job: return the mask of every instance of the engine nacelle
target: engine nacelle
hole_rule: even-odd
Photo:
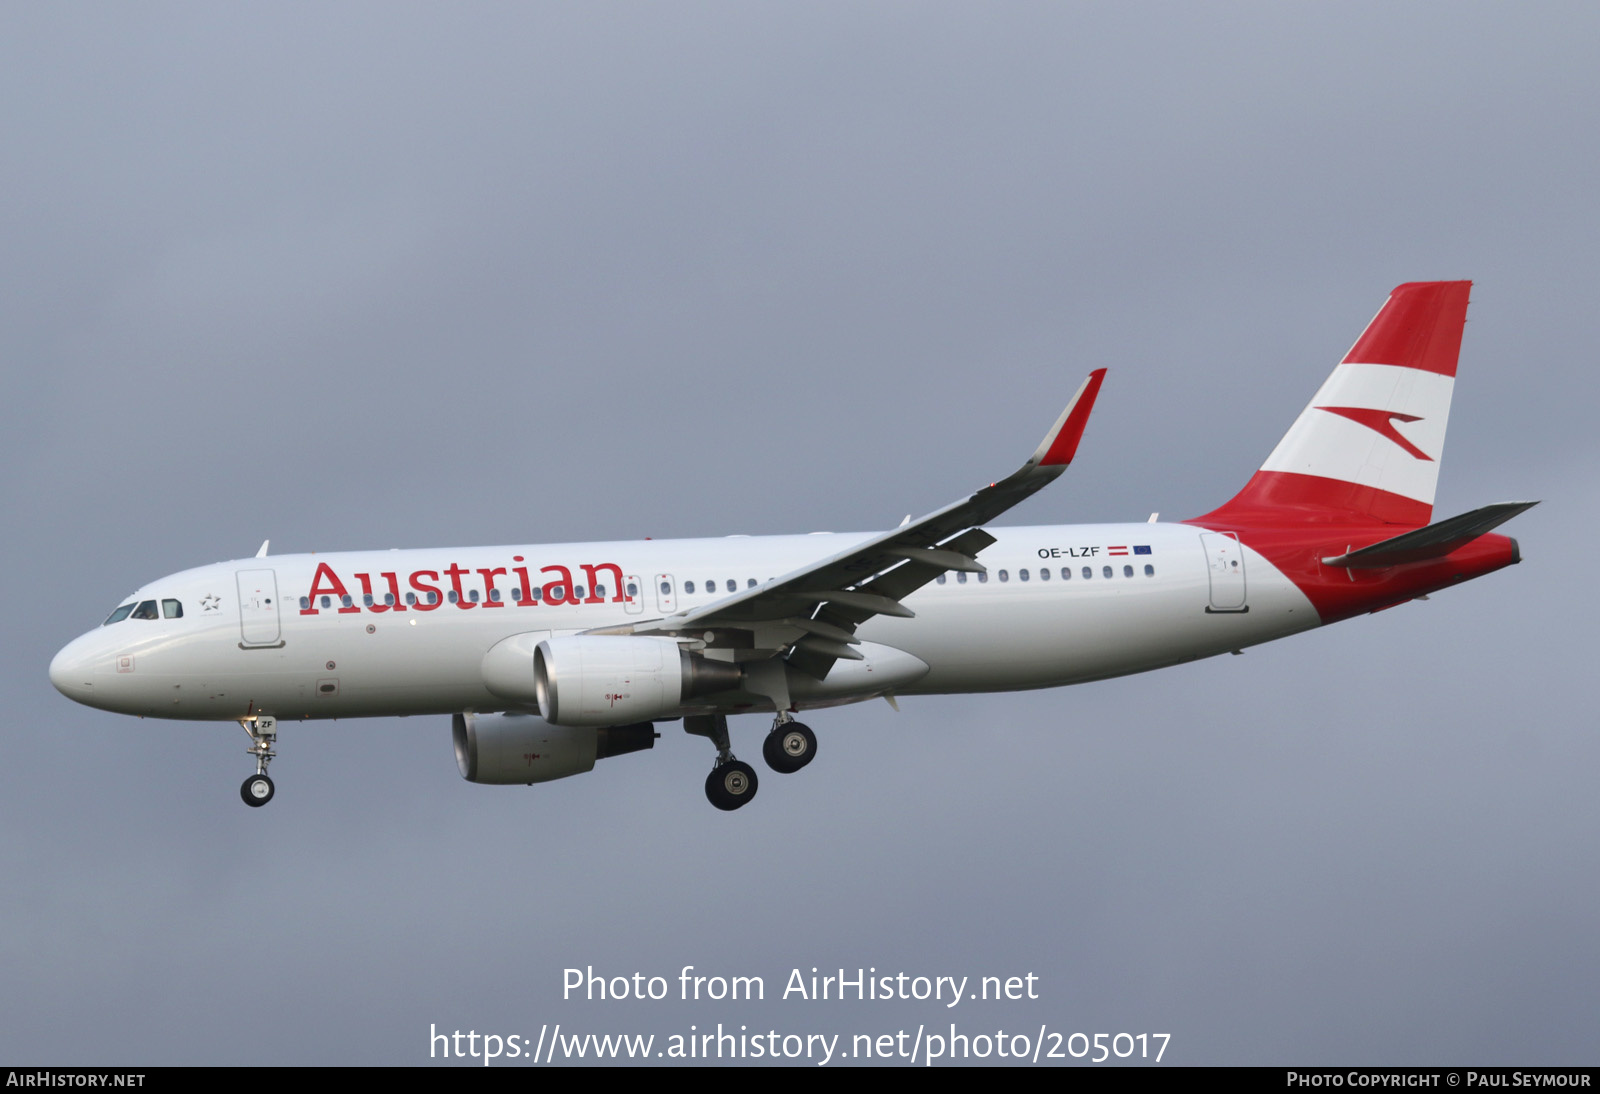
[[[576,635],[539,641],[534,653],[534,686],[539,709],[548,722],[564,726],[606,726],[621,722],[674,716],[680,706],[689,698],[739,687],[741,675],[737,665],[709,660],[683,651],[673,639],[633,636]]]
[[[465,780],[482,784],[528,784],[562,778],[592,770],[596,760],[652,747],[657,734],[650,723],[602,727],[562,727],[528,714],[475,715],[457,713],[451,721],[457,764]]]

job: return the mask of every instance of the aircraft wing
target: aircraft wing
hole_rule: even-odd
[[[995,540],[978,526],[994,519],[1057,478],[1072,461],[1106,371],[1100,368],[1089,375],[1029,460],[1015,473],[943,508],[803,568],[687,612],[601,633],[708,635],[707,646],[732,648],[735,660],[765,659],[789,651],[789,665],[820,679],[838,658],[862,659],[853,648],[855,628],[875,615],[914,616],[900,600],[948,570],[984,572],[975,556]]]

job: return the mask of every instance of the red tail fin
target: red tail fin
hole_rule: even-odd
[[[1398,287],[1245,488],[1228,503],[1198,520],[1225,524],[1290,519],[1322,523],[1381,522],[1412,526],[1426,525],[1430,520],[1471,282],[1413,282]]]

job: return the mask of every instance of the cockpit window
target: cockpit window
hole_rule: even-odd
[[[135,606],[131,602],[117,607],[106,620],[104,625],[115,623],[126,619]]]
[[[148,600],[139,603],[132,613],[131,618],[142,620],[154,620],[159,618],[155,600]]]
[[[181,602],[175,599],[162,599],[162,607],[163,617],[169,619],[182,618],[183,614],[183,610]]]

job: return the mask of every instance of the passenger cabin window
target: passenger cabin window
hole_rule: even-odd
[[[1072,572],[1070,567],[1063,566],[1060,571],[1061,579],[1064,580],[1071,580]]]
[[[369,608],[373,607],[374,599],[372,594],[363,594],[363,602],[365,607]]]
[[[687,580],[684,585],[685,594],[695,594],[695,582],[691,580]],[[670,592],[668,585],[664,582],[662,588],[664,594]]]
[[[752,578],[747,579],[747,588],[754,588],[757,584],[756,579]]]
[[[1000,582],[1005,583],[1009,581],[1009,572],[1005,569],[998,570],[998,578]]]
[[[638,595],[638,587],[636,583],[630,581],[627,583],[626,590],[626,594],[630,599]]]
[[[415,592],[406,592],[405,596],[406,604],[414,606],[417,602]]]
[[[940,573],[936,578],[936,582],[941,585],[946,584],[947,576],[945,573]]]
[[[1154,575],[1154,570],[1153,565],[1147,563],[1144,567],[1144,572],[1145,576],[1149,577]]]
[[[1039,576],[1041,581],[1046,581],[1050,580],[1050,570],[1047,568],[1041,568]]]
[[[181,602],[175,599],[162,599],[162,607],[163,617],[169,619],[182,618],[183,612]]]
[[[132,613],[131,618],[143,620],[154,620],[158,618],[155,600],[149,600],[139,603]]]
[[[479,590],[473,589],[468,591],[468,598],[471,603],[478,603],[480,599]]]
[[[103,625],[107,625],[121,621],[127,618],[134,608],[135,604],[131,603],[122,605],[115,609],[107,619]]]
[[[459,594],[453,589],[447,593],[447,598],[448,602],[454,604],[459,602]]]
[[[322,608],[326,609],[331,607],[331,597],[327,595],[323,595],[320,599]]]
[[[1124,576],[1130,578],[1134,576],[1134,571],[1132,565],[1124,565],[1123,569],[1124,571]]]
[[[730,593],[737,591],[737,583],[735,579],[728,579],[726,582],[726,591]]]
[[[300,608],[307,611],[310,607],[310,598],[303,595],[300,599]]]
[[[494,588],[489,591],[489,599],[494,602],[501,602],[502,598],[501,590]]]
[[[600,585],[596,585],[594,591],[595,598],[604,599],[606,596],[606,586]]]
[[[1085,566],[1082,569],[1082,577],[1086,580],[1091,579],[1093,572],[1091,567]]]
[[[964,571],[957,572],[957,582],[963,584],[967,582],[968,578],[968,574]]]
[[[669,582],[664,581],[660,583],[660,594],[663,596],[671,596],[671,587]],[[693,591],[691,589],[687,591]]]
[[[1111,566],[1107,565],[1102,568],[1103,577],[1110,578],[1113,576],[1113,571]]]
[[[1020,581],[1025,582],[1029,580],[1029,570],[1025,568],[1020,570],[1018,576]]]
[[[439,602],[439,595],[437,591],[429,591],[427,594],[427,603],[431,605],[437,605]]]
[[[981,572],[977,574],[977,579],[979,583],[986,583],[988,579],[988,574],[985,572]]]
[[[343,607],[348,608],[353,606],[353,601],[351,595],[346,594],[341,596],[341,603]]]

